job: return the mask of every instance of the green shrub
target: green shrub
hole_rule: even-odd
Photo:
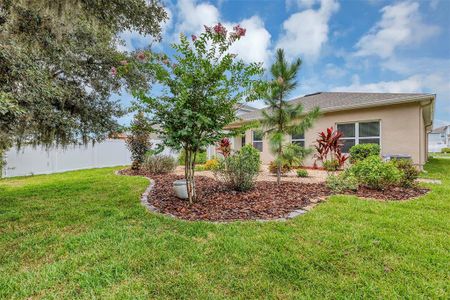
[[[441,153],[450,153],[450,148],[446,147],[448,148],[443,148],[441,149]]]
[[[350,148],[350,162],[353,164],[363,160],[370,156],[379,156],[380,154],[380,146],[377,144],[359,144]]]
[[[254,185],[260,169],[261,164],[260,157],[260,152],[251,145],[246,145],[240,149],[240,150],[226,158],[220,159],[218,168],[214,171],[215,175],[227,185],[233,189],[239,191],[246,191],[251,189]]]
[[[414,186],[415,182],[415,181],[418,177],[420,172],[419,171],[413,164],[412,160],[408,159],[401,159],[393,161],[394,165],[401,171],[400,185],[404,187],[410,187]]]
[[[152,174],[164,174],[169,173],[174,171],[177,165],[177,164],[176,160],[172,157],[168,155],[155,155],[147,154],[142,165],[142,169],[143,169]]]
[[[207,160],[207,155],[206,151],[199,151],[201,152],[197,152],[195,162],[197,164],[205,164]],[[185,161],[185,152],[183,151],[181,151],[178,157],[178,164],[180,165],[184,165]]]
[[[307,170],[303,169],[299,169],[295,172],[297,173],[297,177],[308,177],[308,174]]]
[[[391,186],[396,185],[400,182],[401,177],[401,173],[399,169],[395,166],[393,162],[383,162],[380,157],[374,155],[356,163],[348,170],[348,174],[351,174],[357,178],[359,184],[367,186],[368,188],[382,190]]]
[[[150,124],[143,112],[139,112],[135,115],[130,127],[130,133],[127,137],[126,142],[127,147],[131,154],[132,163],[131,168],[134,170],[139,170],[146,157],[146,153],[151,149],[150,136],[152,129]]]
[[[335,194],[344,192],[345,191],[355,191],[357,190],[359,186],[358,181],[354,176],[349,173],[345,172],[342,173],[338,175],[333,174],[328,176],[326,180],[326,186]]]
[[[332,160],[327,160],[323,162],[323,168],[327,171],[331,172],[336,171],[340,168],[340,164],[338,160],[334,159],[330,159]]]
[[[269,172],[272,174],[277,174],[277,165],[275,161],[271,161],[269,165]],[[289,164],[285,163],[283,163],[281,169],[281,173],[282,175],[287,173],[291,171],[292,169],[292,168]]]
[[[198,164],[200,165],[195,165],[195,169],[193,170],[198,171],[205,171],[206,169],[204,164]]]

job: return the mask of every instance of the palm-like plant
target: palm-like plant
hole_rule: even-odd
[[[296,59],[293,63],[289,64],[286,60],[283,49],[277,49],[275,62],[270,69],[272,80],[268,82],[267,90],[264,98],[264,102],[268,107],[262,112],[263,116],[262,124],[269,138],[271,151],[276,157],[275,161],[277,165],[277,182],[279,185],[281,178],[281,171],[282,165],[287,156],[292,156],[292,149],[288,148],[285,142],[286,135],[297,134],[302,134],[308,129],[312,127],[314,120],[320,115],[318,106],[306,114],[301,103],[294,105],[287,101],[287,97],[298,85],[297,77],[301,64],[301,59]],[[297,151],[299,159],[305,155],[305,151]],[[286,156],[284,153],[287,149]]]

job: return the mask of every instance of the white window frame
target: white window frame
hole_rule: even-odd
[[[256,142],[254,136],[256,132],[257,131],[252,131],[252,146],[258,150],[261,152],[263,152],[264,147],[263,144],[264,136],[263,134],[261,140],[256,140]],[[260,150],[256,147],[255,147],[255,143],[261,143],[261,150]]]
[[[365,120],[361,121],[341,122],[335,124],[335,127],[337,131],[338,129],[338,125],[353,124],[355,124],[355,137],[341,137],[342,140],[355,140],[355,145],[356,145],[360,144],[360,140],[375,139],[379,139],[379,145],[381,150],[382,148],[382,124],[381,120]],[[378,122],[379,124],[379,136],[361,137],[359,137],[359,124],[362,123],[370,123],[373,122]]]
[[[291,135],[291,143],[298,142],[303,142],[303,147],[307,146],[306,145],[305,136],[305,134],[303,134],[303,138],[301,139],[294,139],[292,133]]]

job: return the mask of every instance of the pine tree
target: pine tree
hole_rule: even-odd
[[[317,107],[305,114],[302,104],[292,104],[286,99],[289,95],[298,85],[297,76],[301,66],[301,59],[296,59],[293,63],[289,64],[286,60],[283,49],[277,49],[276,59],[270,70],[272,80],[268,82],[268,86],[264,101],[268,107],[263,112],[263,117],[262,124],[264,129],[264,133],[269,137],[271,151],[276,157],[275,161],[277,166],[277,182],[279,185],[281,178],[281,172],[284,161],[288,160],[293,161],[295,157],[300,162],[305,154],[305,149],[299,146],[285,143],[286,135],[303,133],[308,129],[312,127],[314,121],[319,115],[319,108]]]

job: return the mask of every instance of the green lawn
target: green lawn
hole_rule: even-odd
[[[450,258],[450,159],[434,159],[427,166],[427,177],[443,179],[443,185],[434,185],[430,194],[417,200],[387,203],[360,199],[350,196],[335,196],[308,213],[287,222],[250,222],[223,224],[179,221],[149,213],[140,203],[139,197],[149,182],[144,178],[116,176],[111,168],[71,172],[62,174],[0,180],[0,298],[171,298],[182,299],[241,298],[378,298],[449,298]]]

